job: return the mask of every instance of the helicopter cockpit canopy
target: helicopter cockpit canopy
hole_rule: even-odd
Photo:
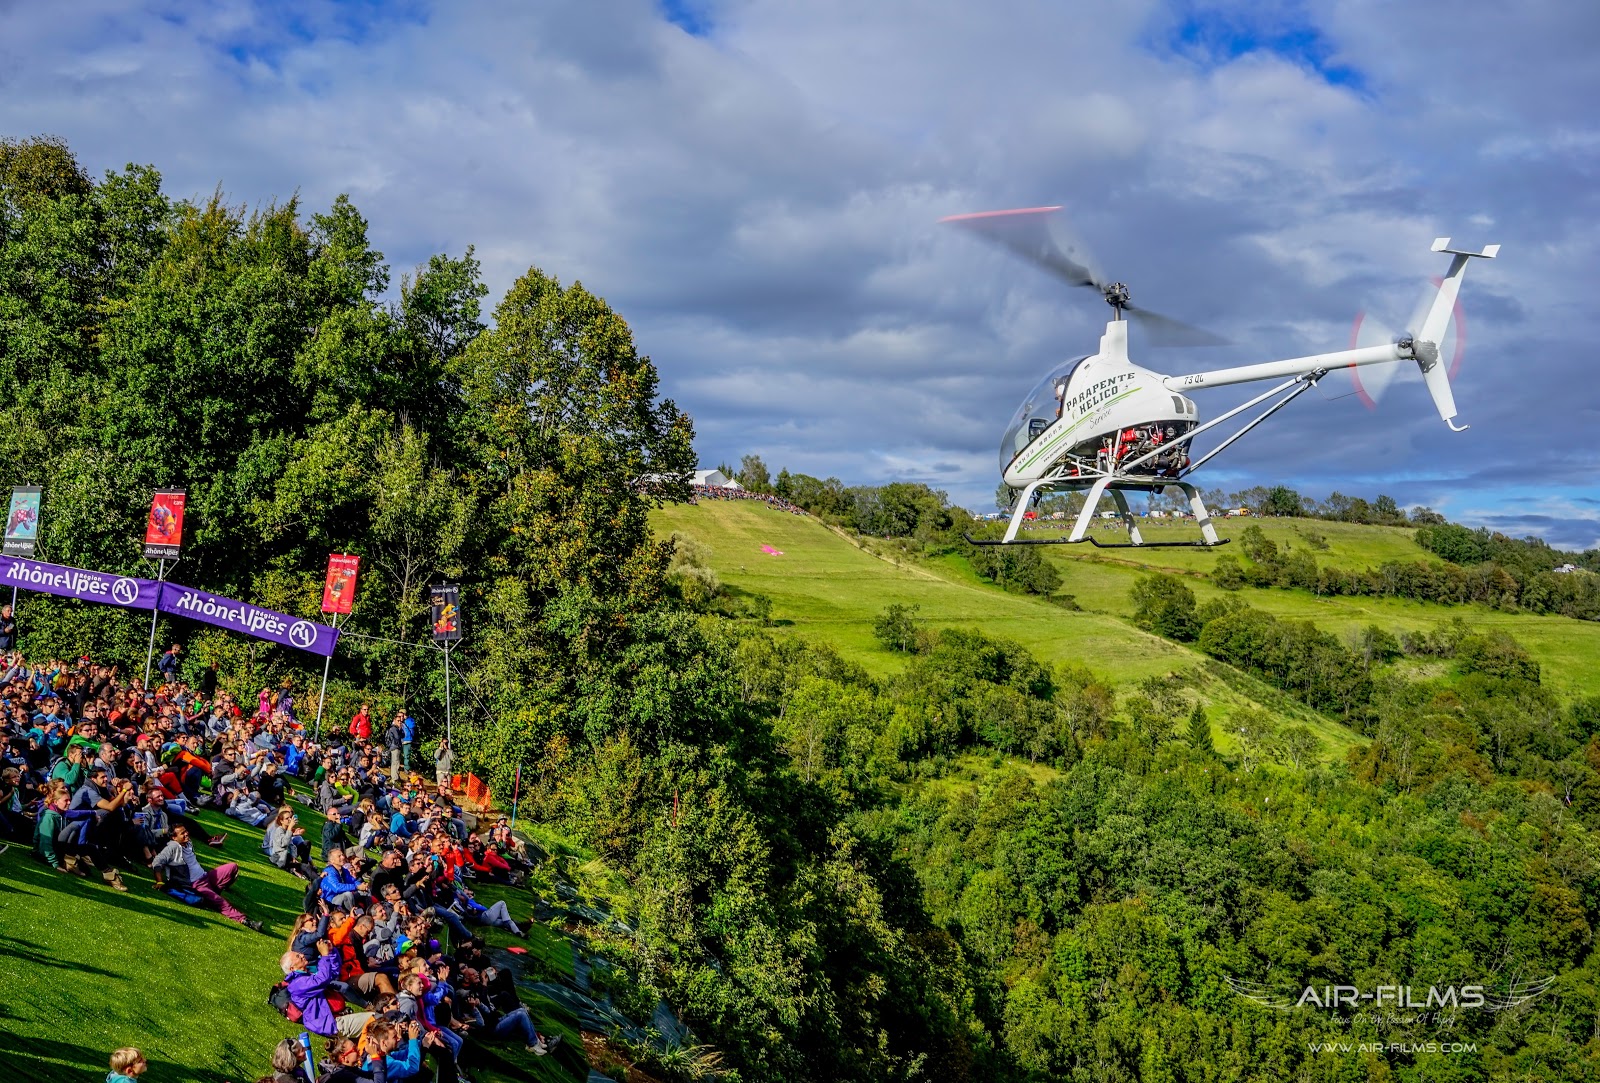
[[[1000,465],[1002,472],[1008,467],[1014,458],[1058,418],[1066,389],[1077,367],[1092,354],[1060,364],[1051,370],[1029,394],[1018,409],[1003,436],[999,454]]]

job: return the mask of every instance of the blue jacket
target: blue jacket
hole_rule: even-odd
[[[419,1042],[415,1039],[408,1039],[405,1044],[383,1058],[387,1077],[391,1080],[405,1080],[421,1072],[421,1056]],[[366,1064],[370,1066],[376,1066],[376,1058],[369,1058]]]
[[[323,872],[320,882],[320,892],[323,899],[331,904],[334,898],[347,892],[358,890],[358,881],[348,868],[329,865]]]

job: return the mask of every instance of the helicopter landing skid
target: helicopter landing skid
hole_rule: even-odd
[[[1091,536],[1085,539],[1098,548],[1145,548],[1168,547],[1197,547],[1210,548],[1228,544],[1231,539],[1220,539],[1216,541],[1172,541],[1136,543],[1132,542],[1103,542]]]
[[[984,539],[974,538],[969,532],[962,535],[968,543],[978,546],[1079,544],[1088,539],[1080,538],[1076,539],[1068,537],[1056,538],[1016,538],[1010,541],[1006,541],[1002,539]]]

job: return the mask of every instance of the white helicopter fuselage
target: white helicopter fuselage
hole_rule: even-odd
[[[1188,461],[1187,443],[1174,445],[1169,453],[1161,453],[1161,446],[1187,433],[1199,423],[1195,402],[1168,388],[1172,378],[1134,364],[1127,357],[1126,321],[1109,322],[1098,353],[1054,369],[1021,407],[1002,441],[1001,462],[1004,482],[1015,489],[1056,474],[1064,481],[1079,477],[1088,482],[1142,456],[1144,471],[1153,480],[1176,477]]]

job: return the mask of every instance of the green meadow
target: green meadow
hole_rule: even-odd
[[[684,532],[711,549],[710,563],[725,583],[772,598],[775,631],[829,644],[880,676],[899,669],[900,657],[882,647],[872,635],[873,620],[888,604],[918,605],[917,617],[931,627],[962,626],[1017,640],[1046,662],[1078,661],[1122,683],[1194,668],[1216,713],[1214,729],[1226,747],[1228,717],[1237,707],[1261,705],[1311,726],[1332,756],[1358,740],[1347,728],[1299,707],[1259,682],[1210,662],[1197,652],[1146,633],[1131,624],[1130,589],[1138,577],[1154,570],[1182,576],[1201,601],[1225,595],[1206,576],[1220,553],[1239,552],[1233,544],[1223,548],[1102,549],[1088,544],[1043,546],[1040,550],[1060,567],[1064,581],[1060,590],[1082,608],[1075,612],[1041,599],[1007,593],[979,579],[959,555],[924,560],[891,544],[853,537],[809,517],[780,512],[754,501],[714,501],[659,509],[651,519],[658,533]],[[1477,627],[1502,629],[1518,639],[1542,665],[1545,683],[1563,697],[1600,694],[1600,624],[1552,616],[1500,612],[1481,606],[1449,607],[1400,599],[1319,597],[1307,591],[1245,588],[1231,594],[1279,617],[1309,620],[1340,636],[1374,624],[1392,633],[1427,629],[1458,615]],[[1236,519],[1217,521],[1219,535],[1232,539],[1253,523],[1282,548],[1308,548],[1320,564],[1361,569],[1388,560],[1434,559],[1413,543],[1409,529],[1306,520]],[[1183,540],[1199,535],[1194,523],[1139,520],[1146,541]],[[1109,523],[1096,535],[1106,541],[1126,539],[1121,523]],[[1056,526],[1039,526],[1037,537]]]

